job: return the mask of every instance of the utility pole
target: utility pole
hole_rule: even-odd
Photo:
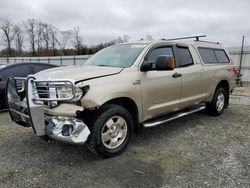
[[[241,51],[240,55],[239,70],[237,75],[237,79],[236,80],[237,84],[241,84],[239,85],[242,86],[241,77],[242,77],[241,70],[242,66],[242,62],[244,51],[244,44],[245,36],[243,36],[242,39]]]
[[[239,70],[239,74],[241,71],[242,63],[242,59],[244,51],[244,41],[245,37],[244,35],[242,39],[241,52],[240,59]]]

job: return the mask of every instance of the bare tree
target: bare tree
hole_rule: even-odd
[[[148,35],[143,39],[147,41],[152,41],[153,39],[152,35]]]
[[[123,43],[123,40],[121,36],[118,37],[118,38],[114,40],[115,45],[116,44],[119,43]]]
[[[24,34],[22,29],[20,25],[15,25],[14,28],[15,35],[15,39],[16,49],[18,53],[18,56],[21,56],[22,52],[22,49],[24,41]]]
[[[50,36],[50,28],[49,24],[45,23],[43,23],[43,31],[42,29],[43,40],[45,44],[46,51],[48,52],[49,50]]]
[[[49,25],[49,36],[53,52],[54,57],[56,54],[56,46],[57,36],[58,30],[55,26],[51,25]]]
[[[66,31],[61,31],[60,30],[59,35],[57,39],[57,43],[59,46],[63,54],[65,51],[65,49],[69,40],[72,36],[72,31],[70,30],[64,30]]]
[[[35,56],[36,54],[35,45],[36,39],[35,41],[36,37],[36,20],[34,19],[28,19],[26,23],[24,23],[24,25],[26,29],[29,41],[32,51],[32,56]]]
[[[0,28],[3,32],[2,39],[5,45],[7,45],[8,54],[7,59],[7,61],[9,61],[8,57],[11,56],[11,43],[14,39],[15,36],[14,27],[13,23],[8,19],[7,19],[5,20],[4,20],[2,24],[1,23]]]
[[[131,37],[127,34],[125,35],[117,37],[113,42],[116,43],[114,44],[127,42],[129,41]]]
[[[123,35],[123,42],[127,42],[131,39],[130,35],[126,34],[127,35]]]
[[[80,52],[82,45],[82,39],[80,35],[80,30],[79,26],[75,27],[73,29],[73,42],[72,40],[73,45],[77,52],[77,55],[81,54],[80,53]]]
[[[37,21],[36,28],[36,35],[37,51],[38,55],[41,55],[42,44],[43,40],[43,23],[41,21]]]

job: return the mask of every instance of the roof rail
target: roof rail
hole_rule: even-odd
[[[184,37],[177,38],[163,39],[165,38],[161,39],[167,41],[178,40],[188,39],[195,38],[197,42],[198,40],[199,42],[199,38],[206,37],[206,35],[198,35],[194,36]]]
[[[215,44],[221,44],[219,42],[215,42],[202,40],[199,40],[199,42],[202,42]]]

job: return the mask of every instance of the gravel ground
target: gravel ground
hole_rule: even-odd
[[[165,125],[149,129],[145,129],[139,134],[133,137],[126,151],[121,155],[115,158],[105,159],[97,157],[88,151],[86,147],[68,145],[60,143],[49,144],[36,137],[30,129],[17,126],[11,123],[7,112],[0,112],[0,187],[80,187],[191,187],[250,187],[250,97],[245,97],[235,96],[231,98],[231,104],[221,117],[211,117],[202,112],[171,122]]]
[[[250,96],[250,85],[245,85],[241,87],[235,87],[233,91],[234,96],[235,95],[246,96]]]

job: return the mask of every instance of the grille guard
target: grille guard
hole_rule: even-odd
[[[7,106],[11,119],[18,124],[22,126],[28,127],[32,127],[35,134],[39,136],[45,135],[45,125],[44,110],[45,104],[44,106],[44,101],[61,101],[70,100],[75,97],[74,84],[73,80],[60,80],[50,81],[46,79],[37,79],[32,76],[26,78],[16,77],[9,77],[7,81],[6,92],[6,96]],[[35,89],[35,83],[67,83],[72,89],[72,96],[69,98],[49,98],[51,97],[45,98],[40,98],[38,94],[34,93]],[[25,88],[20,88],[20,81]],[[58,84],[61,85],[63,84]]]

